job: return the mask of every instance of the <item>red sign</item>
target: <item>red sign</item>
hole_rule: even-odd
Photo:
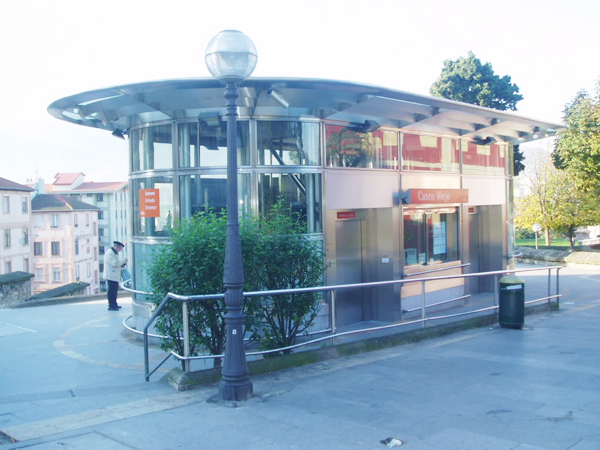
[[[452,203],[468,203],[468,189],[409,189],[403,193],[403,201],[407,204],[429,204]]]
[[[348,211],[344,212],[338,212],[337,215],[337,219],[355,219],[356,217],[356,212],[351,211]]]
[[[159,189],[142,189],[139,191],[140,211],[140,216],[144,218],[160,217],[160,208],[159,193]]]

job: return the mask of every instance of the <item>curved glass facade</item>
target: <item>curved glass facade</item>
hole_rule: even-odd
[[[267,213],[280,198],[294,212],[305,226],[306,232],[322,239],[324,227],[323,174],[326,168],[398,171],[436,171],[454,173],[484,173],[488,175],[505,175],[505,146],[496,145],[482,146],[455,138],[423,134],[406,133],[391,129],[359,130],[346,126],[310,120],[286,119],[277,118],[273,120],[240,118],[237,123],[239,217]],[[134,253],[138,267],[135,271],[136,289],[147,290],[148,286],[142,271],[144,257],[152,254],[151,245],[168,243],[171,228],[176,220],[189,218],[199,212],[226,212],[227,124],[215,115],[195,119],[142,125],[130,131],[130,142]],[[412,242],[405,243],[405,247],[414,253],[406,260],[408,265],[437,259],[446,260],[458,259],[457,239],[453,237],[443,252],[432,242],[430,251],[422,249]],[[419,228],[419,222],[429,223],[421,217],[409,215],[405,230],[433,234]],[[440,220],[453,236],[457,234],[455,212]]]
[[[176,220],[189,218],[199,212],[226,212],[227,162],[227,123],[214,116],[196,120],[144,125],[130,131],[131,183],[132,188],[134,257],[136,264],[134,281],[137,290],[147,291],[149,286],[143,270],[144,263],[153,253],[152,245],[168,244],[171,228]],[[322,238],[322,155],[319,123],[294,120],[248,120],[240,119],[237,124],[239,217],[267,213],[280,198],[295,213],[306,227],[306,232]]]

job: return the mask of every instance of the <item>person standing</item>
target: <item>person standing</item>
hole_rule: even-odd
[[[118,241],[114,241],[112,247],[104,254],[104,278],[107,282],[108,288],[107,299],[108,297],[108,311],[117,311],[122,307],[117,304],[117,294],[121,277],[121,271],[126,266],[127,258],[123,258],[118,254],[124,249],[124,244]]]

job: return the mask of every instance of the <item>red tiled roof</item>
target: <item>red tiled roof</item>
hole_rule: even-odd
[[[55,180],[53,184],[56,185],[69,185],[75,182],[79,176],[85,176],[85,174],[80,172],[78,173],[57,173],[55,176]]]

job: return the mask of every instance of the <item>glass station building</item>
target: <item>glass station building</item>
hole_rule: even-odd
[[[326,285],[333,285],[401,279],[423,273],[420,277],[480,272],[506,269],[512,253],[512,185],[513,145],[554,135],[565,127],[477,106],[358,83],[316,79],[250,78],[239,89],[238,147],[240,216],[266,213],[280,196],[302,219],[309,237],[321,241],[330,267],[326,275]],[[189,218],[199,211],[223,211],[226,207],[226,129],[224,87],[215,79],[180,79],[127,85],[81,93],[55,101],[47,110],[59,119],[128,136],[132,219],[128,255],[134,269],[134,289],[148,291],[143,262],[157,245],[168,243],[173,220]],[[421,304],[421,284],[338,292],[337,326],[367,321],[393,322],[400,319],[403,311]],[[454,279],[428,286],[427,303],[495,289],[491,281]],[[136,295],[133,306],[134,326],[141,330],[150,314],[144,296]],[[324,304],[322,319],[327,321],[328,309]]]

